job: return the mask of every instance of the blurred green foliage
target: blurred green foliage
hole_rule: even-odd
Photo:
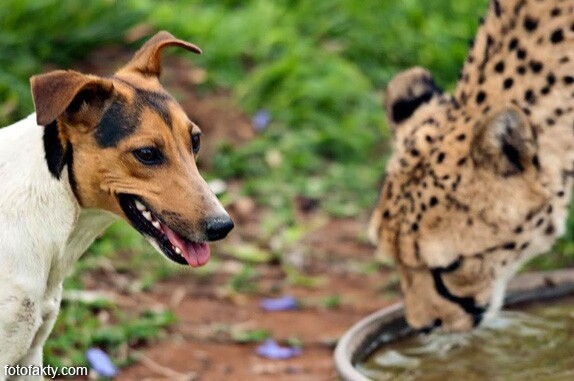
[[[571,203],[570,208],[570,216],[566,226],[566,233],[558,241],[552,250],[546,254],[535,258],[526,266],[526,270],[532,269],[541,270],[549,270],[559,268],[571,267],[574,263],[574,203]]]
[[[82,58],[86,52],[97,46],[121,41],[123,35],[127,28],[143,17],[142,13],[133,9],[127,9],[118,2],[106,0],[85,2],[72,0],[1,0],[0,5],[0,125],[5,125],[10,122],[28,115],[33,109],[28,79],[31,75],[41,73],[48,63],[65,69],[74,60]]]
[[[242,178],[245,193],[273,210],[275,218],[266,228],[271,235],[280,228],[294,229],[293,199],[298,195],[320,200],[322,209],[332,215],[357,217],[367,213],[376,198],[378,177],[382,174],[388,151],[381,97],[382,90],[394,74],[410,66],[418,65],[430,68],[440,86],[452,89],[481,15],[485,13],[487,0],[382,1],[378,0],[274,0],[97,0],[86,2],[71,0],[2,0],[0,4],[0,126],[18,119],[33,111],[28,82],[30,75],[55,67],[69,68],[95,47],[111,44],[124,44],[126,33],[133,27],[145,24],[198,44],[205,51],[202,56],[189,58],[208,73],[206,81],[196,89],[205,94],[221,88],[229,90],[247,116],[265,109],[272,121],[253,141],[237,149],[223,143],[214,157],[210,175],[228,179]],[[113,305],[70,302],[65,304],[46,351],[46,362],[58,365],[65,359],[75,366],[83,363],[83,350],[96,344],[114,354],[123,343],[154,338],[174,320],[168,313],[130,318],[121,315]],[[91,247],[92,255],[80,262],[77,271],[97,265],[98,260],[128,248],[143,252],[117,271],[154,267],[154,271],[143,271],[140,288],[151,287],[156,280],[171,274],[175,270],[159,261],[138,235],[125,225],[118,224]],[[572,264],[574,260],[574,218],[570,218],[567,236],[557,244],[552,255],[541,257],[534,263],[539,269]],[[248,262],[231,281],[230,289],[240,292],[253,292],[257,270]],[[77,273],[66,282],[66,289],[81,289],[84,285]],[[252,251],[235,253],[254,262],[268,253]],[[103,310],[113,317],[108,323],[94,317]],[[340,301],[335,297],[324,301],[326,308],[335,308]],[[285,268],[289,276],[302,284],[302,275]]]
[[[478,23],[478,16],[484,12],[486,0],[478,2],[446,0],[432,2],[412,1],[393,2],[340,0],[324,1],[174,1],[137,2],[139,11],[145,12],[150,6],[154,7],[150,20],[156,27],[168,29],[182,38],[194,41],[204,48],[205,53],[198,61],[209,71],[206,86],[230,88],[245,111],[251,114],[263,109],[270,113],[273,123],[257,140],[237,150],[226,149],[214,159],[214,171],[218,176],[246,178],[245,192],[271,207],[289,209],[292,198],[297,195],[321,199],[326,210],[335,215],[356,216],[370,207],[376,196],[377,181],[383,171],[386,153],[384,119],[380,92],[395,72],[413,65],[432,67],[439,83],[448,87],[453,84],[466,53],[468,40],[473,34]],[[277,160],[269,160],[270,151]]]

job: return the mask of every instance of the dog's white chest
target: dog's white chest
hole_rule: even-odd
[[[64,171],[62,179],[58,180],[51,176],[46,166],[42,141],[42,127],[37,126],[34,115],[0,131],[0,227],[0,316],[0,365],[27,364],[40,364],[42,346],[51,329],[60,307],[63,280],[70,271],[73,265],[95,239],[116,218],[109,212],[81,209],[74,197]]]

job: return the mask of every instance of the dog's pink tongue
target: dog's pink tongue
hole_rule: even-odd
[[[207,243],[195,242],[187,242],[186,250],[182,251],[182,254],[189,264],[193,267],[197,267],[205,265],[208,261],[210,257],[210,248]]]
[[[166,226],[163,225],[164,230],[171,243],[180,249],[182,253],[181,254],[191,267],[196,267],[202,266],[207,263],[210,257],[210,248],[207,243],[186,241]]]

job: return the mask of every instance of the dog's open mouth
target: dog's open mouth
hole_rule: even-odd
[[[188,264],[193,267],[198,267],[207,263],[210,257],[210,249],[208,244],[204,242],[196,242],[190,241],[182,237],[171,229],[148,207],[139,199],[132,195],[122,194],[118,196],[120,205],[134,228],[147,238],[161,251],[171,260],[180,264]]]

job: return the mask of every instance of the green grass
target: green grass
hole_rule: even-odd
[[[163,336],[164,330],[176,321],[175,315],[170,310],[160,311],[145,311],[134,316],[128,315],[109,302],[101,301],[88,303],[82,302],[64,302],[54,329],[44,348],[45,363],[60,367],[65,366],[77,366],[88,365],[85,356],[86,350],[91,347],[98,347],[104,349],[114,361],[117,366],[124,366],[134,361],[130,356],[126,356],[126,347],[136,348],[153,343]]]
[[[295,222],[292,200],[298,196],[320,199],[322,211],[333,216],[361,217],[367,214],[377,195],[377,183],[388,155],[388,136],[381,99],[381,91],[395,73],[417,64],[431,69],[439,85],[448,89],[453,87],[480,17],[485,12],[487,0],[384,1],[326,0],[309,1],[297,0],[127,0],[122,2],[107,0],[80,2],[73,0],[2,0],[0,6],[0,120],[2,125],[20,118],[32,111],[28,77],[53,67],[72,67],[93,48],[109,44],[123,44],[125,34],[132,27],[143,24],[166,30],[203,48],[205,54],[189,58],[207,72],[207,80],[196,89],[205,94],[220,89],[227,89],[247,116],[265,109],[271,116],[271,124],[247,145],[236,148],[221,144],[207,176],[243,180],[243,192],[271,210],[262,225],[266,238],[280,233],[286,247],[295,244],[304,228]],[[174,321],[169,312],[127,316],[111,303],[66,302],[46,348],[46,362],[53,365],[84,364],[84,350],[90,346],[103,347],[120,364],[130,360],[120,356],[123,347],[156,339]],[[65,286],[67,290],[84,289],[81,272],[99,269],[105,260],[114,256],[117,272],[141,271],[138,290],[144,290],[176,271],[155,254],[138,234],[124,224],[117,224],[94,244]],[[279,254],[262,252],[255,246],[231,254],[246,261],[240,272],[231,278],[228,289],[235,292],[257,292],[257,263]],[[543,268],[572,265],[574,261],[574,218],[570,218],[567,235],[556,245],[551,255],[540,257],[532,266]],[[284,270],[290,281],[297,284],[320,285],[320,279],[310,278],[285,265]],[[340,303],[337,295],[323,301],[325,308],[336,308]],[[246,335],[246,340],[263,337],[261,332]]]

